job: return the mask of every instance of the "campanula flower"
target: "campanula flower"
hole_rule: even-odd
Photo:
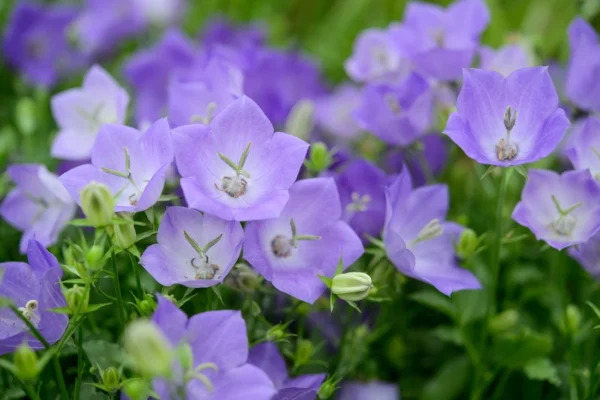
[[[353,119],[352,112],[360,103],[361,95],[361,89],[351,84],[344,84],[339,86],[331,93],[318,98],[315,102],[315,123],[321,130],[338,138],[342,138],[353,139],[360,135],[361,129],[357,122]]]
[[[315,399],[319,388],[325,378],[325,374],[307,374],[292,378],[289,377],[286,364],[276,344],[272,342],[265,342],[256,345],[249,350],[248,363],[260,368],[269,376],[278,392],[271,400],[294,400]]]
[[[382,400],[396,400],[400,398],[399,388],[397,384],[379,381],[364,382],[354,381],[344,382],[339,393],[339,400],[369,400],[373,399]]]
[[[481,288],[480,281],[469,271],[456,265],[454,245],[464,227],[446,220],[449,204],[448,188],[444,185],[431,185],[413,189],[409,173],[405,167],[401,173],[386,190],[386,213],[383,237],[388,257],[400,272],[408,276],[430,284],[444,294],[449,295],[455,291]]]
[[[458,0],[446,8],[436,5],[423,2],[411,2],[407,5],[404,16],[403,25],[414,32],[417,39],[413,41],[411,59],[417,70],[433,78],[444,81],[460,79],[462,69],[470,66],[479,44],[479,36],[485,30],[490,18],[489,12],[483,0]]]
[[[582,121],[581,130],[570,137],[569,144],[570,148],[565,151],[574,168],[580,170],[589,169],[592,175],[596,180],[600,180],[600,119],[597,117],[589,117]]]
[[[133,2],[141,13],[147,25],[162,27],[172,25],[178,22],[186,10],[186,0],[134,0]]]
[[[95,65],[89,70],[84,79],[82,87],[70,89],[53,96],[51,100],[52,113],[60,130],[52,145],[51,152],[53,157],[69,160],[85,160],[90,158],[92,147],[100,127],[104,124],[123,124],[125,120],[129,97],[126,91],[100,66]]]
[[[496,50],[486,46],[482,46],[479,51],[480,59],[480,68],[495,71],[506,77],[516,70],[532,66],[532,61],[531,56],[525,48],[517,44],[511,44]]]
[[[326,288],[317,275],[332,277],[342,256],[344,269],[355,262],[365,251],[359,238],[349,225],[341,220],[342,209],[334,178],[315,178],[297,181],[290,189],[289,200],[279,217],[263,221],[254,221],[247,224],[245,230],[244,257],[250,264],[279,290],[311,304],[324,292]]]
[[[35,240],[30,240],[27,245],[28,264],[23,262],[8,262],[0,263],[0,272],[2,276],[0,283],[0,296],[9,298],[18,309],[38,330],[43,337],[52,345],[62,337],[68,323],[68,316],[56,313],[50,309],[66,306],[66,301],[61,289],[60,281],[63,272],[56,258],[45,249],[43,245]],[[13,351],[26,340],[32,349],[43,349],[44,345],[27,332],[28,328],[8,307],[0,308],[0,355]]]
[[[570,56],[567,69],[566,80],[566,95],[570,101],[580,108],[587,111],[600,111],[600,84],[596,78],[598,68],[600,68],[600,44],[598,41],[598,36],[593,27],[582,19],[578,17],[571,22],[567,32],[569,40],[570,52]]]
[[[417,142],[420,148],[392,149],[388,154],[385,160],[385,169],[390,174],[400,173],[406,165],[408,167],[414,186],[421,186],[427,183],[427,175],[430,174],[434,177],[439,175],[445,168],[448,157],[448,144],[440,134],[429,134],[424,136]]]
[[[195,59],[197,51],[193,45],[180,31],[173,29],[166,32],[162,38],[153,48],[139,51],[129,58],[124,65],[123,73],[129,84],[133,86],[135,95],[135,117],[138,124],[158,119],[166,115],[168,92],[168,83],[173,73],[180,69],[186,68],[192,65]]]
[[[89,183],[93,181],[105,184],[116,197],[115,212],[133,212],[146,210],[157,202],[162,192],[165,181],[166,172],[173,160],[173,147],[168,123],[164,118],[154,123],[143,133],[133,128],[121,125],[104,124],[101,128],[93,147],[91,157],[91,164],[83,165],[70,170],[61,176],[60,180],[67,189],[73,199],[80,205],[80,192]]]
[[[71,25],[75,20],[79,12],[77,8],[70,5],[59,4],[50,6],[45,6],[24,1],[20,1],[15,7],[5,32],[3,42],[3,53],[9,63],[20,70],[29,82],[44,87],[51,87],[60,79],[84,66],[87,61],[85,56],[76,50],[69,42],[68,33]]]
[[[551,171],[533,169],[528,172],[528,179],[521,196],[521,200],[514,209],[512,217],[516,222],[530,229],[538,240],[543,240],[551,246],[559,250],[572,245],[584,243],[600,230],[600,188],[588,170],[576,171],[567,171],[561,175]]]
[[[596,279],[600,281],[600,234],[595,234],[594,236],[584,243],[577,246],[572,246],[567,250],[569,255],[580,263],[585,270]]]
[[[266,36],[265,31],[262,26],[250,24],[246,25],[235,24],[223,18],[212,18],[208,23],[201,36],[201,40],[206,47],[225,46],[235,49],[254,48],[262,46],[266,40]]]
[[[275,218],[279,216],[289,197],[288,190],[297,177],[308,148],[307,143],[293,136],[279,132],[275,132],[269,120],[254,101],[243,95],[227,107],[206,126],[201,124],[183,126],[173,130],[173,136],[177,168],[182,176],[181,183],[186,200],[189,206],[224,219],[241,221],[271,218]]]
[[[337,185],[342,207],[342,220],[348,223],[364,243],[368,243],[368,236],[378,237],[383,227],[385,215],[385,195],[384,191],[385,181],[385,173],[366,160],[358,159],[349,164],[336,178]]]
[[[10,165],[7,170],[8,175],[16,186],[6,197],[0,205],[0,214],[6,221],[17,229],[23,232],[21,239],[20,248],[21,253],[25,253],[31,239],[35,239],[44,246],[50,246],[56,242],[60,233],[74,216],[76,209],[75,204],[57,176],[48,171],[45,166],[34,164]]]
[[[364,87],[360,104],[353,113],[354,117],[362,128],[372,133],[388,144],[399,145],[407,145],[415,141],[419,136],[423,134],[432,122],[433,112],[433,97],[428,83],[420,76],[416,74],[410,74],[399,85],[377,84],[371,84]]]
[[[534,162],[549,155],[557,146],[563,137],[569,123],[564,111],[558,107],[558,96],[548,73],[547,67],[531,67],[515,71],[506,78],[496,72],[477,69],[465,69],[463,86],[457,100],[457,112],[453,113],[448,120],[445,132],[468,156],[483,164],[502,166],[510,166]]]
[[[182,390],[185,394],[184,398],[205,399],[223,399],[240,400],[245,399],[270,400],[276,392],[274,385],[266,374],[259,368],[248,363],[248,341],[245,323],[239,311],[224,310],[204,312],[189,318],[170,301],[159,296],[157,308],[151,320],[160,329],[174,350],[180,357],[174,358],[171,377],[153,379],[153,390],[163,399],[170,399],[172,393]],[[185,366],[181,359],[192,365]]]
[[[202,215],[199,211],[182,207],[169,207],[161,221],[158,231],[157,242],[146,249],[141,258],[141,265],[161,284],[167,286],[179,284],[189,287],[207,287],[221,283],[238,258],[241,250],[244,234],[240,223],[236,221],[225,221],[209,214]]]

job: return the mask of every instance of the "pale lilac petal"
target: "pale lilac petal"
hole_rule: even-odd
[[[280,388],[284,386],[284,384],[288,377],[286,364],[276,344],[272,342],[264,342],[256,345],[249,350],[248,363],[260,368],[266,373],[273,382],[276,388]]]
[[[157,306],[151,320],[159,326],[166,337],[175,348],[184,338],[188,321],[187,315],[174,304],[171,301],[160,295],[157,295]]]

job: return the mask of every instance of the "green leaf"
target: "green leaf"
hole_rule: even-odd
[[[597,308],[594,304],[589,301],[586,301],[587,305],[592,308],[592,309],[598,318],[600,319],[600,309]]]
[[[459,329],[453,326],[439,326],[432,331],[433,336],[442,341],[451,343],[460,346],[464,344],[463,337]]]
[[[212,286],[211,288],[223,306],[225,304],[223,300],[221,292],[220,287],[219,285],[214,285],[216,286]]]
[[[332,278],[327,277],[322,275],[317,274],[317,277],[329,288],[331,288],[332,282]]]
[[[53,308],[47,309],[51,312],[59,314],[71,314],[71,310],[67,307],[55,307],[57,308]]]
[[[547,381],[556,386],[560,386],[561,382],[558,373],[557,369],[551,362],[548,358],[540,358],[529,361],[524,367],[523,370],[526,376],[532,380],[536,380]]]
[[[452,302],[454,305],[458,319],[463,326],[475,321],[482,319],[486,316],[489,302],[489,295],[486,291],[480,290],[473,290],[469,291],[463,291],[452,293]]]
[[[136,240],[135,238],[136,243],[147,238],[156,234],[158,232],[155,230],[150,230],[136,235]]]
[[[480,180],[482,180],[497,169],[500,167],[494,166],[490,166],[486,171],[481,177]]]
[[[516,172],[527,180],[528,180],[528,173],[527,168],[523,165],[518,165],[520,166],[515,166],[514,168]]]
[[[346,301],[347,305],[348,304],[353,308],[360,313],[362,313],[362,312],[355,302],[351,301]]]
[[[446,363],[433,378],[425,386],[421,398],[423,400],[448,400],[459,399],[465,387],[471,376],[470,364],[467,357],[463,356],[452,360]]]
[[[88,339],[83,342],[83,347],[92,364],[98,364],[100,368],[105,369],[111,366],[117,366],[123,364],[124,360],[124,353],[121,347],[114,343],[103,340],[92,340]],[[86,398],[82,396],[81,398]]]
[[[428,307],[436,310],[453,318],[455,314],[454,306],[446,296],[436,291],[428,290],[423,290],[412,294],[408,298]]]
[[[85,312],[85,313],[89,313],[94,312],[104,307],[113,304],[111,303],[100,303],[98,304],[94,304],[88,305],[87,309]]]
[[[179,199],[179,197],[175,195],[161,195],[158,201],[161,202],[166,202],[175,200]]]
[[[493,344],[491,351],[494,359],[503,366],[511,368],[522,367],[536,359],[547,357],[552,350],[552,337],[548,335],[540,334],[525,329],[518,334],[509,334],[497,337]]]

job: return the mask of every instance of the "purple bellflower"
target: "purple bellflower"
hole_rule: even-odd
[[[592,175],[596,180],[600,180],[600,119],[597,117],[589,117],[582,121],[581,130],[570,137],[569,144],[570,148],[566,149],[566,154],[576,170],[580,170],[589,169]]]
[[[236,221],[225,221],[209,214],[202,215],[199,211],[182,207],[169,207],[161,221],[158,231],[157,242],[146,249],[141,258],[141,265],[161,284],[167,286],[179,284],[189,287],[206,287],[213,286],[223,281],[225,277],[238,258],[242,247],[244,234],[240,223]]]
[[[250,264],[279,290],[308,303],[316,301],[326,288],[317,275],[332,277],[342,256],[344,269],[355,262],[364,252],[361,241],[354,231],[342,220],[342,209],[335,181],[331,178],[316,178],[297,181],[291,188],[289,200],[278,218],[249,222],[245,229],[244,257]]]
[[[23,232],[21,239],[20,248],[21,253],[25,253],[31,239],[37,240],[44,246],[50,246],[56,242],[60,233],[74,216],[76,209],[75,204],[57,176],[49,172],[45,166],[32,164],[10,165],[7,170],[9,176],[16,186],[6,197],[0,205],[0,215],[11,225]]]
[[[394,145],[407,145],[413,142],[424,133],[432,122],[433,110],[433,97],[428,83],[420,76],[416,74],[411,74],[396,86],[384,84],[375,84],[365,86],[360,104],[353,114],[356,120],[362,128],[374,134],[386,143]]]
[[[413,31],[417,39],[413,42],[411,59],[418,71],[438,80],[447,81],[459,79],[463,68],[469,67],[479,45],[479,36],[485,30],[490,18],[489,12],[483,0],[458,0],[445,9],[441,6],[420,2],[410,2],[407,6],[403,23],[405,27]]]
[[[53,157],[70,160],[85,160],[90,158],[92,148],[97,134],[101,126],[106,123],[113,124],[123,124],[125,120],[129,97],[126,91],[103,69],[95,64],[88,72],[85,77],[81,88],[70,89],[53,96],[51,103],[53,115],[60,130],[52,145],[51,153]]]
[[[321,384],[325,378],[325,374],[308,374],[292,378],[288,376],[286,363],[279,350],[276,344],[272,342],[265,342],[256,345],[249,350],[248,363],[261,368],[272,380],[278,392],[271,400],[314,400],[316,397]]]
[[[532,67],[517,70],[505,78],[497,72],[477,69],[465,69],[463,86],[457,100],[457,112],[453,113],[448,120],[445,132],[469,157],[483,164],[490,164],[504,167],[534,162],[549,155],[557,146],[563,137],[569,123],[564,111],[558,107],[558,96],[548,73],[547,67]]]
[[[366,383],[355,381],[345,382],[342,387],[339,393],[338,400],[370,400],[374,399],[381,400],[398,400],[400,397],[399,389],[397,384],[377,381],[374,381]]]
[[[521,200],[515,207],[512,217],[516,222],[530,229],[538,240],[543,240],[551,246],[559,250],[572,245],[584,243],[600,230],[600,188],[588,170],[576,171],[568,171],[560,175],[551,171],[530,169],[527,182],[522,192]]]
[[[256,25],[235,25],[226,19],[220,18],[213,18],[208,24],[202,34],[202,41],[205,46],[209,48],[216,46],[223,46],[232,48],[238,50],[249,48],[257,48],[262,46],[265,42],[265,32],[262,26]]]
[[[169,87],[169,122],[172,127],[197,123],[208,125],[213,118],[228,105],[243,94],[243,76],[239,68],[222,58],[215,55],[213,56],[201,56],[190,70],[184,72],[176,78],[171,80]]]
[[[172,75],[177,71],[193,65],[197,51],[189,40],[180,32],[176,30],[168,30],[163,37],[153,48],[136,53],[125,63],[123,73],[129,83],[133,86],[135,93],[135,117],[138,124],[142,124],[149,121],[154,121],[166,115],[168,92],[168,84]]]
[[[482,69],[495,71],[506,77],[516,70],[532,66],[532,61],[531,56],[525,48],[517,44],[511,44],[496,50],[489,47],[483,46],[480,49],[480,66]]]
[[[342,220],[348,223],[365,244],[369,242],[367,236],[379,237],[383,228],[386,207],[384,187],[385,183],[385,173],[366,160],[358,159],[349,164],[336,179],[343,212]]]
[[[74,49],[69,42],[68,33],[71,25],[78,15],[78,8],[67,5],[44,6],[23,1],[16,5],[5,32],[4,36],[3,53],[9,63],[20,70],[29,82],[45,87],[52,87],[59,79],[84,66],[86,62],[86,57]]]
[[[80,205],[80,192],[90,182],[94,181],[105,184],[116,197],[115,212],[133,212],[146,210],[158,201],[163,189],[167,170],[173,161],[173,147],[168,123],[164,118],[154,123],[143,133],[133,128],[121,125],[104,124],[99,132],[92,151],[91,164],[83,165],[70,170],[61,176],[60,180],[76,202]]]
[[[444,185],[433,185],[421,187],[413,190],[410,175],[406,167],[386,190],[386,215],[383,237],[388,257],[398,270],[404,274],[432,285],[447,296],[456,291],[481,288],[479,281],[470,271],[460,268],[456,263],[454,246],[463,228],[456,223],[445,221],[449,205],[448,187]]]
[[[68,323],[68,316],[55,313],[51,309],[66,306],[66,301],[61,289],[60,281],[63,272],[56,258],[37,241],[32,240],[28,242],[27,250],[28,264],[23,262],[8,262],[0,263],[0,296],[9,298],[19,310],[38,330],[43,337],[52,345],[62,337]],[[8,307],[0,308],[0,355],[12,352],[26,340],[32,349],[43,349],[44,345],[27,332],[28,328]]]
[[[600,84],[597,79],[597,72],[600,67],[600,45],[597,34],[591,26],[581,18],[577,18],[569,25],[568,32],[570,50],[571,54],[569,59],[566,77],[566,95],[570,101],[580,108],[587,111],[600,111]]]
[[[361,93],[361,89],[351,84],[343,84],[338,87],[330,94],[325,95],[319,98],[315,102],[315,124],[323,131],[333,135],[338,138],[349,139],[353,139],[359,136],[361,132],[361,128],[354,119],[351,112],[360,104]]]
[[[597,280],[600,280],[600,234],[597,233],[585,243],[570,247],[567,251],[570,256],[579,262],[584,269]]]
[[[162,378],[153,380],[153,390],[163,399],[172,399],[171,393],[183,390],[185,394],[183,398],[188,399],[241,400],[245,399],[270,400],[276,391],[269,377],[259,368],[247,363],[248,353],[248,341],[245,323],[239,311],[224,310],[204,312],[189,318],[170,301],[158,295],[158,305],[152,320],[162,331],[174,349],[183,344],[189,345],[193,358],[192,371],[182,371],[182,365],[173,365],[174,376],[169,380]]]
[[[187,202],[189,206],[224,219],[243,221],[278,217],[288,200],[288,190],[296,180],[308,148],[307,143],[293,136],[279,132],[275,132],[270,122],[255,102],[243,95],[227,107],[206,126],[201,124],[183,126],[173,130],[173,137],[177,167],[182,176],[181,185]]]

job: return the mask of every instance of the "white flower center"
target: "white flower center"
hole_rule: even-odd
[[[410,242],[408,247],[410,248],[419,243],[433,239],[440,236],[443,232],[443,227],[439,220],[435,218],[428,223],[425,227],[423,227],[417,236],[414,240]]]
[[[363,212],[367,210],[367,205],[370,203],[371,199],[370,195],[366,194],[362,196],[356,192],[351,193],[351,202],[346,206],[346,210],[348,213],[359,212]]]
[[[37,328],[39,324],[40,320],[40,316],[35,312],[38,308],[38,301],[33,299],[28,301],[24,307],[19,307],[18,309],[22,314],[26,318]]]
[[[509,161],[513,159],[517,156],[518,152],[518,146],[510,140],[510,134],[512,130],[516,123],[517,114],[517,110],[514,110],[514,115],[510,106],[508,106],[505,113],[504,118],[504,123],[506,131],[505,137],[500,139],[500,141],[496,144],[495,149],[498,161]]]

